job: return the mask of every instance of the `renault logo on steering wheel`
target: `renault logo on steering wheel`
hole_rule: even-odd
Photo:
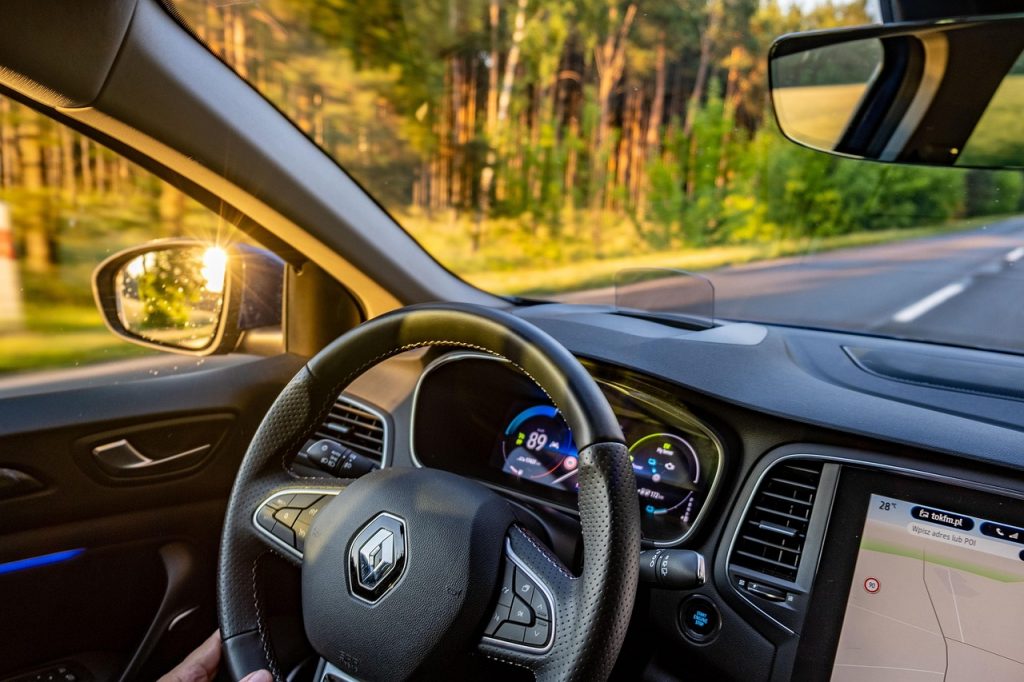
[[[361,600],[373,603],[379,600],[400,578],[404,567],[406,550],[406,538],[404,521],[389,513],[381,513],[364,526],[352,541],[349,553],[349,584],[352,594]]]

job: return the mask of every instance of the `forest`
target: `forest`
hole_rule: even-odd
[[[507,292],[539,292],[525,272],[534,269],[542,282],[552,267],[570,265],[576,274],[547,291],[593,284],[585,271],[648,254],[658,263],[709,266],[708,249],[724,250],[723,261],[842,245],[846,236],[868,232],[890,239],[894,230],[941,225],[955,218],[1017,212],[1023,195],[1021,174],[898,167],[839,160],[796,147],[780,136],[768,105],[766,89],[767,52],[773,39],[787,32],[873,23],[868,0],[783,4],[775,0],[384,0],[367,4],[348,0],[272,0],[218,5],[207,0],[180,0],[177,6],[200,38],[296,122],[446,265],[475,282]]]
[[[798,147],[782,138],[773,121],[766,90],[766,55],[773,38],[788,32],[874,22],[868,0],[786,4],[775,0],[265,0],[178,0],[174,5],[186,26],[230,67],[251,83],[331,156],[441,262],[473,283],[504,293],[541,294],[605,284],[617,268],[635,264],[701,269],[788,254],[903,238],[960,227],[1023,210],[1024,182],[1020,173],[902,167],[837,159]],[[0,369],[55,364],[95,359],[135,352],[113,341],[92,309],[89,273],[107,253],[157,237],[180,235],[222,238],[231,228],[181,193],[94,142],[7,97],[0,97],[0,201],[10,207],[13,247],[19,267],[23,314],[16,333],[0,334]],[[72,350],[43,349],[38,339],[78,333]]]

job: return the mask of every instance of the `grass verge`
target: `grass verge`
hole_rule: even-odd
[[[106,329],[95,307],[64,305],[49,306],[25,305],[26,329],[0,334],[0,373],[57,368],[67,368],[149,354],[155,352],[122,340]]]
[[[614,284],[616,273],[625,268],[671,268],[697,272],[779,258],[797,256],[849,248],[878,245],[973,229],[999,221],[1004,217],[987,216],[950,222],[944,225],[874,231],[814,239],[785,240],[762,245],[730,245],[679,250],[605,259],[592,259],[546,268],[534,268],[466,273],[462,275],[468,282],[484,290],[510,295],[539,296],[591,289]]]

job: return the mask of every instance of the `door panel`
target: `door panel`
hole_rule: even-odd
[[[47,662],[74,660],[93,667],[96,679],[116,679],[147,635],[145,656],[134,662],[131,678],[148,679],[200,641],[215,627],[213,594],[216,554],[224,507],[238,464],[267,407],[304,360],[290,354],[268,358],[212,357],[186,372],[167,372],[164,358],[154,358],[154,373],[140,374],[135,360],[128,381],[114,370],[100,371],[88,385],[40,385],[0,395],[0,466],[35,477],[43,488],[0,501],[0,678]],[[154,474],[121,476],[104,469],[93,453],[96,447],[123,439],[155,462],[208,443],[210,447],[180,467],[163,466]],[[9,563],[69,550],[82,550],[64,561],[36,566],[18,564],[4,572]]]

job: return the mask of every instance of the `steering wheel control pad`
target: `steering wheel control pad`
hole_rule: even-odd
[[[301,558],[309,528],[314,518],[325,505],[336,495],[337,491],[287,490],[273,494],[261,504],[254,517],[254,521],[258,530],[289,553]]]
[[[484,632],[485,638],[500,645],[522,645],[525,650],[546,650],[552,641],[554,613],[550,589],[532,572],[523,564],[508,545],[502,581],[499,591],[499,598]]]
[[[478,636],[480,624],[487,621],[501,572],[506,532],[515,521],[511,506],[502,498],[482,485],[436,469],[394,469],[377,470],[353,482],[316,515],[307,534],[302,573],[302,597],[304,624],[309,641],[322,656],[343,671],[362,680],[407,679],[414,671],[443,666],[446,659],[470,648]]]

